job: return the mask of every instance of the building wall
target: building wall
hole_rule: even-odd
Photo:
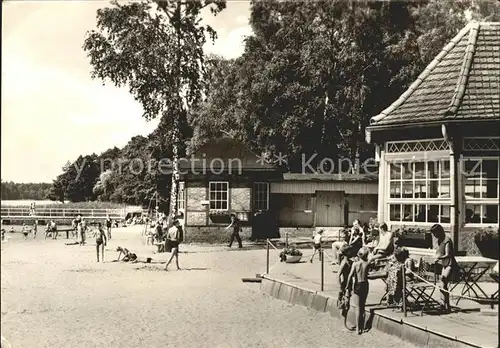
[[[278,195],[272,195],[271,199],[275,201],[276,205],[275,207],[279,212],[278,219],[280,227],[312,227],[314,223],[314,212],[313,214],[314,198],[312,194],[280,194]]]
[[[345,194],[341,191],[316,191],[316,204],[314,212],[315,214],[315,225],[323,227],[341,226],[344,225]]]
[[[363,223],[368,222],[370,218],[377,218],[377,213],[378,195],[371,194],[369,195],[349,195],[345,198],[348,203],[348,223],[352,223],[356,219],[360,220],[362,224]]]
[[[271,193],[288,194],[315,194],[316,191],[342,191],[348,194],[378,194],[378,183],[376,182],[348,181],[350,182],[338,181],[323,182],[311,181],[285,181],[281,182],[275,182],[271,183],[270,188]]]
[[[200,182],[190,182],[185,185],[186,203],[186,212],[185,221],[188,226],[205,226],[207,223],[208,215],[208,207],[201,204],[202,201],[207,199],[207,188],[204,183]]]
[[[198,182],[187,182],[185,187],[186,201],[186,226],[207,226],[214,225],[210,222],[209,215],[209,205],[202,205],[202,201],[208,200],[208,188],[206,183],[200,181]],[[249,218],[251,213],[252,191],[251,185],[248,183],[229,183],[229,213],[234,213],[243,221]]]
[[[230,209],[234,212],[251,212],[251,195],[252,189],[249,184],[232,184],[232,186],[230,182]]]

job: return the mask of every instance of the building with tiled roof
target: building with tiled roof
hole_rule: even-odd
[[[476,229],[488,227],[499,229],[499,204],[500,106],[500,23],[474,23],[468,25],[454,37],[425,69],[411,86],[393,103],[378,115],[373,117],[366,131],[367,142],[376,144],[376,158],[379,162],[379,189],[378,220],[387,222],[394,227],[411,225],[427,228],[438,222],[451,233],[456,248],[473,253],[479,253],[473,237]]]

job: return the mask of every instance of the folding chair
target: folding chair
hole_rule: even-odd
[[[368,279],[371,280],[380,279],[384,282],[385,286],[385,290],[379,302],[379,305],[383,303],[387,298],[388,293],[387,284],[387,276],[388,274],[386,268],[388,264],[389,258],[382,258],[377,260],[376,260],[373,265],[370,266],[370,272],[368,275]]]
[[[406,286],[405,290],[407,305],[411,312],[417,310],[421,310],[420,315],[423,315],[424,310],[434,308],[440,308],[441,304],[437,300],[433,298],[434,293],[436,289],[437,278],[436,273],[432,271],[431,265],[421,258],[416,273],[419,277],[412,277],[411,274],[406,274]]]

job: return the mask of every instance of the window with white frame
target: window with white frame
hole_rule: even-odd
[[[450,222],[450,163],[449,159],[439,159],[431,161],[400,161],[389,163],[388,167],[389,171],[389,190],[388,194],[389,212],[389,221],[394,222],[448,223]]]
[[[476,158],[472,157],[463,159],[461,170],[463,174],[464,191],[465,199],[465,223],[476,224],[498,224],[499,220],[499,199],[500,163],[498,158]]]
[[[179,182],[178,185],[177,204],[177,210],[180,212],[184,212],[185,206],[185,183],[183,182]]]
[[[209,194],[210,210],[228,210],[229,202],[228,204],[229,192],[229,182],[209,182]]]
[[[253,206],[254,210],[268,210],[269,208],[269,183],[263,182],[256,182],[255,184],[254,182],[253,197]]]

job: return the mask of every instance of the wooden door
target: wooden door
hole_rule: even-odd
[[[316,226],[321,227],[339,227],[344,225],[344,205],[345,199],[343,191],[316,191]]]

